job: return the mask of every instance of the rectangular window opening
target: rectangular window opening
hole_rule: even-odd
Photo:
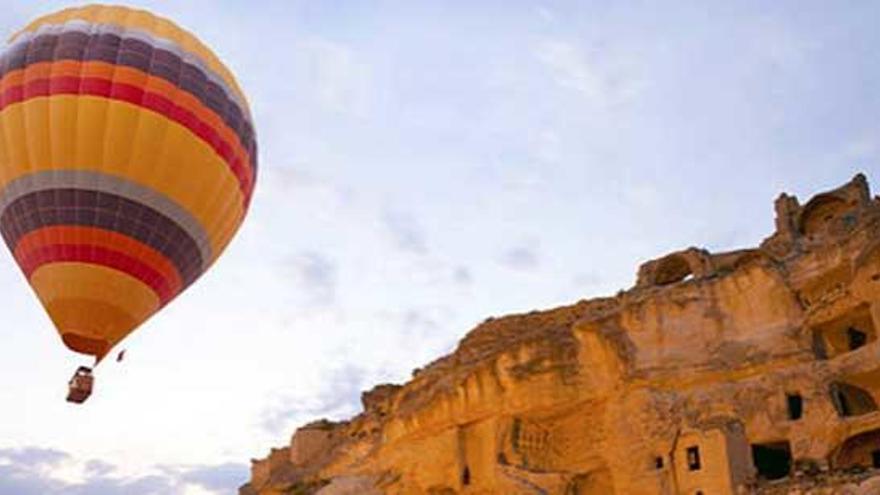
[[[698,446],[687,447],[687,457],[688,469],[692,471],[701,470],[701,462],[699,448]]]
[[[787,402],[788,416],[789,420],[798,420],[802,418],[803,412],[803,399],[801,395],[796,393],[786,395]]]

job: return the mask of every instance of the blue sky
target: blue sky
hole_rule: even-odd
[[[321,416],[344,417],[357,411],[360,391],[382,381],[405,381],[412,370],[451,350],[468,329],[489,316],[566,304],[631,286],[638,263],[693,244],[717,251],[755,245],[773,230],[772,200],[783,190],[806,197],[843,183],[860,171],[880,183],[880,33],[876,29],[880,8],[875,2],[458,2],[187,1],[134,3],[173,19],[198,34],[237,73],[254,109],[260,147],[261,174],[251,213],[237,239],[211,272],[125,343],[126,361],[100,369],[97,393],[85,407],[72,408],[63,401],[66,378],[83,361],[65,350],[7,252],[0,254],[0,306],[6,337],[0,360],[0,495],[39,493],[229,495],[247,476],[248,460],[286,442],[296,425]],[[32,18],[70,3],[2,0],[0,32],[10,33]]]

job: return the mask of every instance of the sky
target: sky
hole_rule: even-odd
[[[248,478],[249,460],[287,443],[296,426],[321,417],[340,419],[358,413],[360,392],[382,382],[406,382],[413,370],[451,351],[465,333],[487,317],[567,304],[631,287],[639,263],[691,245],[718,251],[754,246],[773,231],[773,200],[785,190],[805,201],[813,194],[842,184],[861,171],[880,189],[880,4],[875,2],[643,1],[240,1],[175,0],[131,2],[177,21],[205,41],[237,75],[253,109],[260,151],[260,177],[249,217],[228,250],[203,278],[120,345],[127,350],[125,362],[101,365],[95,394],[83,408],[65,403],[66,379],[85,359],[66,350],[6,249],[0,253],[0,323],[5,338],[0,353],[0,494],[230,495]],[[0,0],[0,33],[10,34],[36,16],[75,4],[69,2]]]

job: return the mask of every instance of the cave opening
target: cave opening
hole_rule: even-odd
[[[768,480],[774,480],[784,478],[788,476],[791,470],[792,460],[790,443],[786,441],[763,444],[752,444],[751,448],[754,467],[756,468],[759,477]]]
[[[877,340],[877,333],[869,305],[864,303],[844,314],[830,321],[821,324],[813,328],[813,340],[812,347],[817,359],[827,359],[860,349]],[[830,287],[832,283],[828,282],[823,285]]]
[[[692,270],[689,264],[685,258],[679,255],[671,255],[659,262],[654,278],[655,285],[669,285],[691,279],[694,275]]]
[[[839,415],[839,416],[844,417],[858,416],[879,410],[878,406],[869,392],[859,387],[846,383],[836,382],[831,384],[831,391],[832,401]]]
[[[846,439],[836,451],[831,460],[831,466],[835,469],[842,469],[844,470],[857,467],[861,469],[872,468],[880,468],[880,428],[861,433]]]
[[[856,350],[864,346],[868,341],[868,337],[867,333],[861,331],[853,327],[849,327],[847,330],[848,347],[850,351]]]

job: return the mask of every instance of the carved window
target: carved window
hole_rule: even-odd
[[[701,461],[699,447],[697,446],[691,446],[693,447],[688,447],[686,451],[687,455],[687,459],[688,469],[691,471],[696,471],[701,469]]]
[[[661,470],[664,466],[664,460],[662,456],[656,456],[654,459],[654,466],[656,470]]]
[[[866,333],[859,330],[853,327],[849,327],[847,330],[848,347],[851,352],[862,347],[867,344],[868,338]]]
[[[798,420],[802,418],[803,412],[803,400],[800,394],[794,393],[796,394],[787,394],[786,397],[787,402],[788,416],[789,420]]]

